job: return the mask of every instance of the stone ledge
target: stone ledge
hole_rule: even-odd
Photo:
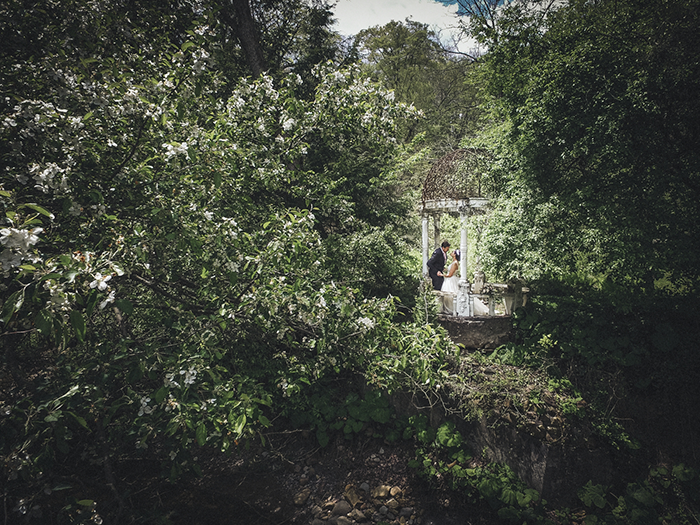
[[[482,317],[469,317],[438,315],[438,323],[447,330],[453,342],[463,345],[466,349],[492,350],[512,340],[513,336],[512,317],[508,316]]]

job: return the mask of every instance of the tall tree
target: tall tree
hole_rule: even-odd
[[[298,74],[304,80],[306,96],[312,96],[314,79],[312,71],[315,66],[330,60],[342,62],[344,58],[339,46],[339,36],[330,29],[333,21],[330,4],[324,0],[207,0],[217,21],[214,30],[218,43],[215,54],[216,59],[232,87],[241,76],[258,76],[264,71],[278,80],[291,72]]]
[[[224,20],[228,22],[229,26],[233,28],[246,58],[247,63],[254,77],[259,77],[266,70],[258,29],[253,18],[249,0],[231,0],[230,4],[224,6],[221,11],[225,16]]]
[[[73,471],[80,481],[54,498],[66,497],[55,510],[65,522],[83,520],[85,508],[74,502],[100,497],[100,505],[88,519],[127,522],[117,466],[121,458],[151,455],[174,477],[191,465],[196,446],[213,445],[225,451],[270,424],[270,416],[311,383],[360,366],[389,346],[394,299],[386,296],[410,275],[394,262],[403,251],[400,210],[407,210],[407,197],[396,194],[392,178],[395,126],[412,112],[355,72],[318,68],[309,91],[300,76],[224,79],[211,57],[221,40],[215,10],[194,10],[185,2],[165,11],[161,2],[107,0],[95,3],[11,0],[0,5],[1,60],[0,193],[0,347],[3,384],[0,442],[8,520],[19,521],[52,504],[42,488],[58,481],[55,468],[77,469],[90,462],[102,469]]]
[[[512,268],[520,264],[532,271],[589,271],[604,274],[651,291],[654,281],[664,277],[679,286],[699,281],[700,230],[698,226],[700,178],[700,103],[692,94],[700,89],[700,52],[691,33],[699,20],[698,0],[610,2],[571,1],[535,24],[531,14],[506,9],[499,22],[500,38],[492,40],[486,61],[490,72],[489,91],[508,123],[502,150],[510,169],[502,171],[495,187],[507,197],[490,233],[492,252]]]
[[[394,91],[398,100],[413,104],[424,113],[426,119],[409,130],[409,138],[418,133],[425,132],[430,143],[443,150],[454,148],[462,136],[475,124],[477,112],[476,93],[465,81],[470,72],[471,60],[464,57],[455,57],[444,48],[436,35],[427,25],[409,19],[404,22],[393,21],[383,26],[377,26],[362,31],[356,35],[356,44],[363,62],[373,77]]]

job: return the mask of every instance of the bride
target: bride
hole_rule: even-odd
[[[452,252],[453,261],[450,265],[446,274],[443,274],[444,279],[441,291],[447,293],[443,298],[443,306],[445,313],[452,315],[456,315],[456,311],[455,304],[456,296],[459,290],[459,277],[457,274],[461,257],[461,253],[459,249]],[[478,297],[473,297],[472,316],[489,316],[489,309]]]
[[[459,267],[460,255],[460,250],[454,250],[451,254],[453,261],[450,265],[446,274],[443,274],[444,279],[441,291],[450,293],[457,294],[459,290],[459,277],[457,273]]]
[[[460,258],[460,250],[456,250],[451,253],[453,260],[448,269],[447,273],[443,273],[444,280],[440,291],[448,293],[443,298],[443,306],[445,313],[452,315],[456,315],[455,303],[455,299],[459,289],[459,277],[457,274]]]

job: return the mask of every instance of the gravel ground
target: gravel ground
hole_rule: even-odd
[[[351,441],[340,438],[321,449],[317,445],[314,438],[303,433],[276,435],[270,448],[248,451],[236,456],[211,455],[204,462],[205,476],[197,480],[180,483],[160,499],[160,504],[171,510],[169,517],[174,525],[310,524],[315,525],[340,525],[384,523],[406,525],[482,525],[497,522],[487,509],[464,501],[463,497],[443,487],[430,486],[407,465],[414,453],[411,443],[389,444],[378,438],[360,436]]]

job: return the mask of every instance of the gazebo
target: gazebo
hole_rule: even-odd
[[[470,317],[474,315],[474,300],[484,300],[488,302],[489,316],[496,316],[495,307],[496,301],[502,298],[506,315],[510,315],[512,309],[522,303],[522,292],[504,284],[485,283],[477,278],[472,286],[467,277],[467,256],[469,252],[467,226],[471,216],[486,213],[489,207],[489,200],[482,192],[482,177],[487,168],[490,157],[486,151],[473,148],[466,148],[452,151],[434,163],[427,175],[423,188],[420,213],[422,218],[422,253],[423,275],[427,276],[428,271],[427,264],[430,252],[439,246],[441,235],[441,217],[445,214],[459,217],[461,228],[460,249],[461,253],[459,291],[454,300],[456,315]],[[429,224],[432,219],[434,232],[432,250],[429,246]],[[434,292],[443,304],[445,292]]]

